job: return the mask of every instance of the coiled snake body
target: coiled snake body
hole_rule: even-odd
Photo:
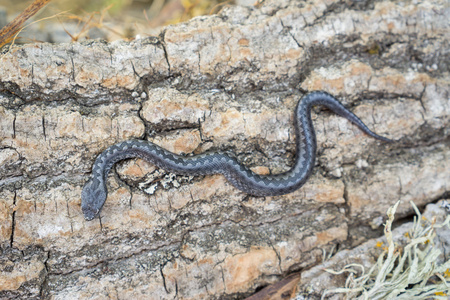
[[[294,118],[296,137],[296,154],[295,163],[289,171],[275,175],[260,175],[256,174],[241,164],[234,158],[225,153],[217,152],[191,156],[181,156],[170,152],[150,142],[139,140],[129,140],[111,146],[98,156],[93,166],[91,176],[82,190],[82,210],[86,220],[92,220],[100,211],[107,197],[106,178],[113,165],[117,162],[124,159],[138,157],[154,164],[158,167],[177,174],[198,175],[223,174],[232,185],[246,193],[257,196],[265,196],[282,195],[295,191],[303,185],[311,174],[315,163],[316,149],[316,139],[311,117],[311,107],[317,105],[323,105],[339,115],[346,118],[356,125],[364,132],[374,138],[384,141],[391,141],[374,133],[355,115],[344,107],[338,100],[329,94],[317,91],[308,94],[301,99],[297,105]]]

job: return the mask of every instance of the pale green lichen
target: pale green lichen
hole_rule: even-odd
[[[345,272],[350,272],[344,287],[325,291],[321,299],[330,294],[343,293],[344,299],[443,299],[448,300],[450,293],[450,260],[438,264],[438,258],[442,252],[435,246],[434,241],[436,236],[435,229],[445,227],[450,228],[450,216],[441,224],[435,224],[434,219],[430,222],[423,218],[415,205],[411,203],[417,215],[414,220],[414,225],[408,234],[410,238],[409,242],[403,247],[396,246],[393,239],[391,228],[399,201],[394,206],[389,208],[387,213],[388,217],[384,232],[388,246],[378,258],[376,264],[372,266],[367,275],[363,266],[359,264],[348,264],[340,271],[325,270],[333,274],[341,274]],[[355,267],[360,268],[362,273],[359,277],[354,278],[357,273]]]

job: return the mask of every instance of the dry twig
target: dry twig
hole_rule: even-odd
[[[27,7],[22,13],[0,30],[0,48],[14,39],[15,35],[19,32],[25,22],[34,15],[47,4],[52,0],[35,0],[32,4]]]

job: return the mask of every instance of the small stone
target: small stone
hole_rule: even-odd
[[[382,225],[383,225],[384,218],[383,216],[379,216],[379,217],[372,219],[369,224],[370,224],[371,228],[375,230],[376,229],[380,227]]]
[[[357,169],[358,168],[360,169],[368,167],[369,165],[367,161],[362,159],[358,159],[356,162]]]
[[[143,191],[146,191],[144,192],[150,195],[153,195],[155,193],[156,189],[156,188],[158,184],[154,184],[152,185]]]
[[[343,169],[344,168],[340,167],[338,168],[337,168],[330,172],[331,175],[337,178],[340,178],[342,175]]]

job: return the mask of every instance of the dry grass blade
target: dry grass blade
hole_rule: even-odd
[[[12,21],[0,30],[0,49],[4,45],[8,43],[13,40],[14,36],[21,28],[26,21],[37,13],[41,9],[52,0],[35,0],[32,4],[27,7],[23,12]]]

